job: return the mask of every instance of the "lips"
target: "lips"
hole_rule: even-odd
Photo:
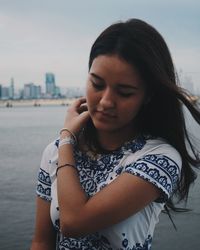
[[[96,113],[103,117],[108,118],[116,118],[117,117],[115,113],[111,112],[104,111],[102,110],[98,110],[97,108]]]

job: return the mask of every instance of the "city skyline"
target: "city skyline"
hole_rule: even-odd
[[[44,75],[45,77],[42,85],[34,83],[30,81],[28,82],[30,83],[26,83],[20,88],[16,88],[15,86],[15,82],[13,76],[10,80],[9,84],[5,85],[0,84],[0,99],[2,100],[15,99],[27,99],[50,98],[62,98],[68,96],[68,97],[83,96],[85,93],[85,86],[76,86],[60,87],[57,83],[55,74],[51,72],[46,72]],[[195,90],[194,84],[191,77],[189,75],[185,75],[184,72],[180,70],[179,73],[179,81],[182,85],[182,87],[188,90],[193,95],[200,96],[200,92]]]
[[[82,86],[78,87],[78,86],[62,88],[56,83],[56,78],[54,73],[50,72],[46,72],[45,74],[45,78],[44,83],[43,85],[32,83],[34,82],[25,83],[22,88],[20,88],[16,89],[15,85],[14,78],[10,78],[10,82],[8,85],[4,85],[0,84],[0,100],[8,100],[27,99],[38,99],[42,98],[46,99],[57,98],[67,98],[65,97],[71,98],[81,96],[83,96],[85,92],[85,88]]]
[[[177,71],[182,71],[194,85],[194,90],[200,90],[200,73],[198,63],[200,59],[200,22],[199,18],[200,14],[200,5],[199,1],[195,0],[188,1],[184,0],[168,0],[167,3],[156,0],[147,1],[143,0],[128,0],[122,1],[106,0],[98,1],[87,0],[78,3],[66,0],[52,1],[54,0],[32,1],[18,0],[14,2],[10,0],[5,1],[0,0],[0,24],[1,40],[0,53],[1,57],[0,66],[0,84],[4,85],[8,85],[13,76],[16,88],[22,88],[24,84],[31,82],[36,84],[43,85],[45,72],[53,72],[56,76],[56,80],[60,87],[78,86],[83,87],[86,81],[89,50],[95,39],[103,29],[112,23],[121,20],[126,20],[132,17],[143,19],[153,25],[164,37],[170,49]]]

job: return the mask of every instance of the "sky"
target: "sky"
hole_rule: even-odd
[[[165,39],[169,47],[177,70],[182,71],[182,75],[187,78],[190,83],[194,85],[194,91],[200,91],[200,0],[194,0],[117,0],[8,0],[0,0],[0,84],[9,86],[12,77],[14,78],[15,88],[21,88],[26,83],[32,82],[39,85],[44,86],[46,72],[51,72],[55,74],[57,85],[62,87],[77,86],[81,87],[85,85],[87,74],[88,59],[90,48],[96,38],[106,27],[115,22],[120,20],[124,21],[130,18],[139,18],[153,25],[162,35]]]

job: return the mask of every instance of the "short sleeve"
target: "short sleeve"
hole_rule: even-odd
[[[53,145],[51,144],[49,144],[45,149],[43,153],[42,157],[38,174],[38,180],[36,190],[37,195],[43,199],[47,201],[51,201],[52,200],[51,195],[51,185],[50,170],[51,164],[50,166],[51,149]]]
[[[162,203],[167,201],[176,189],[180,176],[180,169],[181,161],[179,155],[177,155],[179,157],[173,157],[174,155],[171,157],[168,156],[163,154],[147,154],[140,158],[135,162],[131,163],[126,166],[125,167],[125,172],[135,175],[151,183],[157,187],[161,190],[161,195],[158,200],[155,201]],[[178,160],[176,162],[174,158]]]

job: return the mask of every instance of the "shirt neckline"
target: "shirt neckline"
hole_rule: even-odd
[[[103,157],[108,157],[112,156],[125,154],[127,152],[135,153],[137,151],[142,149],[146,143],[147,138],[143,135],[140,135],[135,138],[131,140],[125,142],[117,149],[111,151],[107,153],[97,153],[95,154],[91,151],[83,151],[75,147],[75,152],[85,157],[89,157],[90,159],[95,160],[99,159]]]

